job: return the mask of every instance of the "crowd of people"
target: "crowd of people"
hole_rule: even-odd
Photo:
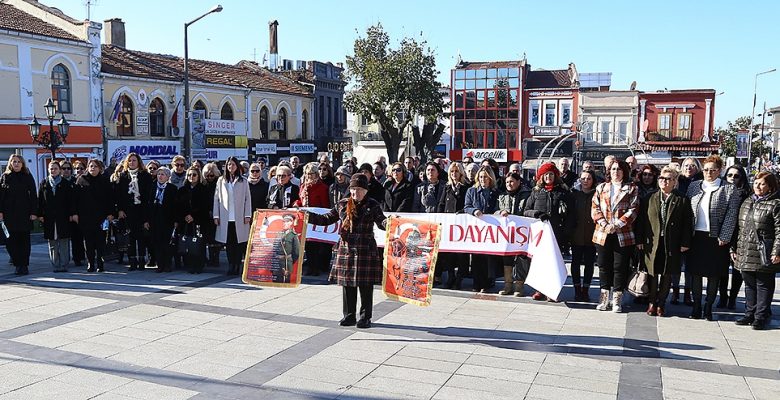
[[[90,272],[103,272],[107,228],[126,233],[126,255],[130,272],[155,267],[158,273],[184,268],[199,274],[207,264],[218,267],[221,248],[227,250],[227,274],[240,274],[254,210],[314,207],[333,209],[328,215],[309,214],[311,224],[328,224],[342,220],[341,242],[336,246],[312,242],[305,243],[305,273],[312,276],[330,272],[330,280],[344,287],[344,325],[370,326],[372,285],[381,282],[381,257],[371,234],[374,224],[383,227],[386,215],[402,212],[433,213],[467,213],[478,218],[486,214],[524,216],[550,222],[562,253],[570,257],[574,301],[591,302],[590,290],[596,263],[600,266],[597,310],[621,312],[632,270],[646,270],[651,276],[647,315],[666,316],[666,302],[691,306],[690,318],[713,320],[713,308],[733,309],[744,281],[746,312],[736,323],[763,330],[769,321],[776,273],[780,267],[780,195],[777,177],[768,171],[756,174],[751,185],[743,167],[736,165],[725,168],[718,155],[709,156],[701,163],[693,157],[666,166],[638,165],[634,156],[623,160],[606,156],[603,171],[598,171],[590,160],[583,163],[580,174],[572,170],[568,159],[542,164],[527,181],[520,164],[513,163],[503,172],[493,159],[453,161],[439,158],[420,165],[419,158],[409,157],[388,166],[382,157],[372,164],[347,159],[336,170],[326,156],[304,165],[296,156],[270,167],[264,158],[250,164],[230,156],[223,165],[187,161],[178,155],[166,166],[131,152],[109,172],[100,160],[78,161],[56,160],[49,163],[47,176],[37,187],[21,156],[13,154],[0,180],[0,218],[8,232],[6,247],[18,275],[28,274],[31,231],[36,220],[41,223],[55,273],[67,270],[70,260]],[[503,276],[503,287],[496,288],[500,295],[524,296],[531,260],[524,256],[440,253],[435,271],[435,286],[462,291],[465,277],[472,277],[471,291],[489,292]],[[201,255],[179,256],[174,250],[175,237],[198,231],[208,244]],[[363,305],[357,322],[356,297],[359,290]],[[554,301],[536,290],[532,299]]]

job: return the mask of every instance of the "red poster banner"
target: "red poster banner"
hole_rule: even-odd
[[[431,292],[433,285],[434,269],[436,262],[441,235],[441,227],[439,223],[401,217],[389,217],[386,229],[386,245],[384,251],[384,266],[382,287],[385,295],[389,298],[403,302],[420,306],[429,306],[431,301]]]
[[[257,210],[254,215],[245,257],[245,264],[242,279],[244,283],[262,286],[289,287],[297,287],[301,280],[301,268],[304,252],[304,245],[306,238],[307,215],[304,211],[280,210]]]

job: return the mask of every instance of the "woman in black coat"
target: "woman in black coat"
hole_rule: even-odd
[[[104,262],[103,258],[106,242],[106,232],[103,226],[104,222],[113,220],[114,206],[113,191],[108,180],[103,174],[103,163],[96,159],[90,159],[87,164],[87,172],[77,178],[75,187],[76,195],[76,203],[77,221],[84,238],[88,267],[88,271],[92,272],[96,270],[100,272],[104,271]]]
[[[38,217],[44,229],[44,238],[48,240],[50,261],[51,261],[55,272],[66,272],[70,257],[70,247],[71,222],[76,214],[72,185],[61,176],[60,163],[56,160],[49,163],[49,174],[40,184],[38,195]]]
[[[384,212],[411,212],[414,190],[411,184],[406,178],[407,174],[404,166],[401,162],[397,162],[391,165],[390,178],[384,183],[385,195],[385,200],[382,206]]]
[[[177,207],[179,214],[178,222],[180,227],[179,232],[184,235],[190,235],[199,232],[204,236],[203,240],[205,241],[204,229],[208,223],[213,224],[213,219],[211,213],[213,206],[213,194],[210,195],[209,190],[206,186],[201,183],[200,169],[191,166],[186,173],[186,183],[178,190],[177,197]],[[187,254],[184,258],[184,264],[188,269],[190,273],[201,273],[205,265],[206,253],[202,254]]]
[[[221,174],[220,170],[216,163],[211,162],[203,166],[201,175],[203,184],[206,189],[206,197],[210,200],[208,221],[203,224],[203,234],[207,244],[208,250],[208,265],[215,267],[219,266],[219,254],[223,245],[215,241],[216,230],[216,226],[213,221],[213,201],[216,189],[217,181]]]
[[[148,197],[152,189],[153,179],[146,169],[138,153],[129,153],[118,167],[116,172],[112,176],[112,181],[114,185],[117,213],[117,218],[125,221],[126,225],[130,230],[128,251],[127,252],[130,264],[129,271],[145,269],[145,250],[144,237],[149,233],[144,230],[143,226],[145,215],[144,206],[150,203]]]
[[[151,240],[157,261],[157,272],[172,272],[173,247],[171,243],[174,236],[174,229],[176,225],[176,201],[178,189],[170,181],[171,171],[166,167],[160,167],[157,171],[157,180],[150,190],[147,199],[144,227],[151,235]]]
[[[437,212],[442,213],[462,213],[465,205],[465,201],[466,193],[469,187],[463,165],[459,162],[454,162],[449,165],[448,171],[449,179],[444,188],[444,192],[439,202]],[[437,261],[437,267],[435,271],[441,277],[444,269],[448,272],[446,281],[442,288],[461,290],[462,279],[467,276],[470,264],[470,258],[468,254],[464,254],[440,252]]]
[[[267,209],[267,200],[269,188],[269,184],[262,177],[262,169],[259,163],[252,163],[249,168],[248,181],[250,192],[252,212],[253,212],[259,209]]]
[[[27,275],[31,248],[30,235],[32,228],[32,221],[36,220],[37,199],[35,182],[27,167],[24,159],[18,153],[10,156],[5,172],[0,179],[0,221],[3,221],[10,234],[6,242],[6,247],[12,262],[16,268],[15,275]]]
[[[299,192],[299,186],[292,183],[292,168],[282,165],[281,165],[276,168],[276,184],[269,188],[268,200],[267,203],[269,209],[285,209],[293,206],[294,203],[300,199]]]
[[[425,164],[425,180],[415,188],[414,199],[412,210],[414,212],[435,213],[438,209],[438,207],[445,190],[446,181],[446,177],[442,177],[442,172],[438,164],[432,161]]]
[[[525,205],[527,200],[530,195],[530,190],[526,189],[523,184],[523,180],[519,173],[513,172],[507,174],[504,179],[505,183],[505,192],[499,194],[496,214],[505,217],[512,215],[522,216],[524,211]],[[530,264],[530,258],[525,255],[518,255],[514,256],[503,256],[503,266],[504,288],[499,291],[499,295],[513,295],[519,297],[524,297],[524,283],[528,275]]]
[[[720,296],[716,308],[727,308],[731,310],[736,309],[736,301],[743,282],[741,273],[738,269],[734,267],[732,262],[731,275],[731,290],[728,289],[728,277],[721,279],[719,289]],[[736,164],[727,168],[724,175],[727,182],[732,184],[740,192],[741,204],[750,196],[752,191],[750,187],[745,170],[741,165]]]

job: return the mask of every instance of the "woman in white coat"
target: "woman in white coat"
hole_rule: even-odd
[[[236,157],[228,157],[225,166],[226,173],[218,179],[214,196],[213,216],[216,227],[216,241],[226,244],[227,254],[229,266],[228,275],[239,275],[242,269],[241,259],[245,251],[249,235],[252,213],[250,189],[247,181],[243,176],[242,168]]]

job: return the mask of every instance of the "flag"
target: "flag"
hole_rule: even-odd
[[[169,122],[170,122],[170,126],[173,128],[177,128],[178,126],[178,108],[180,105],[182,101],[181,97],[176,106]]]
[[[116,122],[118,120],[121,109],[121,99],[122,101],[121,96],[117,100],[113,109],[112,116],[111,120]]]

